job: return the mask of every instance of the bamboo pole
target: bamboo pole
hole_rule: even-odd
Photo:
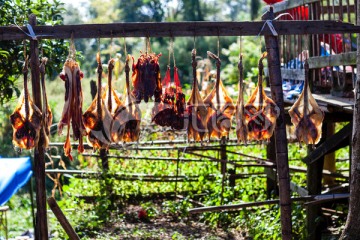
[[[38,144],[34,152],[34,173],[36,185],[36,203],[37,209],[36,216],[35,239],[40,240],[47,240],[48,238],[47,214],[46,209],[47,208],[46,204],[45,167],[45,161],[44,154],[45,150],[43,146],[45,139],[43,125],[40,130],[40,135],[39,139]],[[31,70],[32,90],[33,100],[35,105],[40,109],[42,109],[41,95],[40,82],[40,69],[38,41],[31,38],[30,43],[30,66]],[[29,22],[32,27],[36,26],[36,17],[33,13],[29,17]]]
[[[268,53],[267,57],[270,82],[271,94],[272,98],[281,111],[276,122],[275,135],[276,156],[279,187],[279,193],[281,217],[282,239],[285,240],[292,240],[291,204],[290,193],[290,181],[288,159],[288,155],[286,131],[285,116],[282,83],[280,64],[280,58],[278,40],[277,36],[265,34],[265,39],[266,49]],[[273,9],[270,5],[269,11],[263,15],[262,19],[272,21],[274,17]]]
[[[53,197],[49,197],[47,201],[49,205],[49,206],[61,225],[69,237],[70,240],[80,240],[79,236],[78,236],[69,222],[66,217],[61,210],[56,201]]]

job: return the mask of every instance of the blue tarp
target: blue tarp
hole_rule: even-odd
[[[17,190],[27,183],[30,178],[32,174],[32,168],[31,161],[29,157],[25,157],[21,158],[0,158],[0,206],[6,203],[11,197],[11,196],[17,192]]]

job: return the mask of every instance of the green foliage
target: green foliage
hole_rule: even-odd
[[[6,26],[14,24],[14,20],[16,17],[16,23],[21,26],[28,23],[28,16],[32,13],[37,16],[37,24],[44,25],[57,25],[62,24],[63,20],[61,15],[65,9],[61,8],[63,4],[58,0],[48,1],[50,0],[22,1],[0,0],[0,26]],[[19,96],[20,92],[16,84],[16,82],[20,76],[24,58],[24,44],[20,41],[2,41],[0,49],[0,103]],[[62,63],[67,54],[67,48],[63,40],[41,40],[40,43],[42,56],[45,56],[49,59],[47,71],[50,76],[60,72],[62,67]],[[26,41],[26,53],[29,55],[28,41]]]

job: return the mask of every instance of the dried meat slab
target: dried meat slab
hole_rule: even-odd
[[[129,75],[130,71],[129,62],[131,58],[129,54],[126,59],[125,66],[126,82],[126,86],[124,96],[125,98],[124,103],[125,103],[123,108],[119,108],[115,113],[113,118],[119,121],[119,126],[123,126],[123,130],[122,141],[127,142],[131,142],[138,141],[140,136],[141,111],[137,103],[135,98],[131,92],[130,87],[130,77]]]
[[[311,93],[308,83],[308,73],[309,69],[307,59],[305,62],[305,79],[304,88],[298,99],[294,104],[289,111],[289,113],[291,120],[294,125],[296,129],[295,134],[298,140],[307,144],[316,144],[320,141],[321,135],[322,124],[324,117],[324,113],[319,107]]]
[[[110,127],[111,141],[116,143],[122,141],[123,136],[125,127],[125,124],[120,119],[115,117],[117,112],[122,111],[120,110],[125,109],[125,106],[116,93],[112,86],[112,72],[114,67],[115,59],[110,59],[108,63],[108,83],[107,87],[102,96],[102,100],[104,101],[105,105],[105,106],[108,110],[113,118]]]
[[[161,79],[159,63],[158,61],[161,54],[157,55],[153,53],[149,53],[145,53],[140,55],[136,64],[134,62],[132,68],[133,72],[132,77],[132,82],[134,89],[132,93],[135,97],[137,103],[140,103],[143,98],[146,103],[156,93],[161,94]]]
[[[163,80],[163,85],[167,87],[165,87],[164,94],[160,97],[160,101],[156,102],[152,110],[152,121],[161,126],[166,127],[164,126],[170,127],[175,130],[180,130],[184,128],[184,122],[185,100],[185,96],[182,92],[178,75],[178,69],[174,66],[174,86],[171,85],[170,72],[170,67],[168,67],[167,71]]]
[[[193,78],[193,85],[191,94],[186,106],[185,117],[188,121],[184,124],[187,128],[188,141],[192,138],[195,141],[202,141],[207,131],[206,125],[207,109],[203,101],[199,91],[198,84],[196,76],[196,69],[197,65],[196,56],[196,51],[194,48],[192,51],[192,56]]]
[[[207,107],[207,127],[209,140],[212,137],[220,138],[224,137],[228,137],[230,132],[231,126],[232,117],[235,111],[235,107],[232,100],[229,96],[220,78],[220,70],[221,62],[218,56],[208,51],[208,55],[212,58],[216,60],[217,74],[215,86],[208,96],[204,99],[204,103]]]
[[[66,138],[64,146],[64,154],[72,160],[71,150],[70,135],[70,125],[73,130],[73,138],[75,141],[79,139],[78,152],[82,153],[84,150],[82,137],[86,135],[85,127],[83,122],[82,115],[82,107],[83,99],[81,81],[83,74],[80,69],[79,65],[73,58],[68,58],[64,64],[63,70],[60,74],[60,78],[64,81],[65,85],[65,101],[62,113],[60,120],[58,124],[58,132],[60,136],[64,126],[67,126],[67,131]]]
[[[98,66],[97,70],[98,76],[98,80],[97,93],[93,101],[90,106],[83,115],[83,119],[87,134],[87,138],[89,145],[96,149],[108,149],[108,148],[112,141],[111,136],[111,125],[113,118],[109,111],[106,107],[102,98],[101,99],[102,93],[101,84],[102,74],[103,70],[99,53],[98,52],[97,57]]]
[[[238,92],[239,90],[238,99],[236,105],[236,111],[235,115],[236,121],[236,133],[238,142],[241,142],[246,143],[248,138],[248,130],[245,118],[245,116],[244,111],[245,113],[244,104],[244,95],[243,97],[244,91],[243,74],[243,70],[242,55],[240,55],[240,60],[238,65],[239,73],[239,81]]]
[[[264,67],[262,62],[266,55],[267,54],[262,54],[264,55],[260,58],[258,67],[259,69],[258,84],[247,103],[244,107],[245,111],[245,120],[247,125],[248,131],[248,139],[251,140],[261,141],[268,140],[272,135],[274,131],[276,123],[276,120],[279,114],[279,109],[272,99],[267,97],[263,88],[263,78],[262,80],[263,67]]]
[[[45,66],[47,62],[47,58],[42,58],[40,66],[41,83],[42,87],[43,107],[42,113],[43,113],[42,117],[43,117],[42,121],[44,128],[45,133],[44,136],[45,136],[44,147],[47,148],[49,143],[50,132],[50,128],[52,123],[53,115],[50,107],[48,103],[47,98],[45,82]]]
[[[32,101],[29,95],[27,86],[28,62],[26,58],[23,69],[24,81],[24,90],[23,90],[18,103],[14,111],[10,117],[10,121],[12,125],[13,131],[13,144],[18,147],[24,149],[31,149],[37,146],[39,138],[40,128],[41,130],[42,113]]]

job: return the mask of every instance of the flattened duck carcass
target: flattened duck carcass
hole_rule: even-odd
[[[118,120],[123,127],[124,125],[124,130],[122,140],[125,142],[129,142],[138,141],[140,134],[141,112],[139,108],[135,98],[132,94],[130,90],[130,74],[129,76],[130,71],[129,62],[131,58],[129,54],[126,59],[125,65],[126,83],[126,87],[124,97],[125,95],[125,108],[120,108],[115,112],[114,118]]]
[[[320,109],[311,93],[308,83],[308,79],[309,67],[308,62],[306,59],[304,64],[305,70],[305,79],[304,88],[298,99],[294,104],[289,111],[289,113],[291,120],[294,125],[296,129],[295,134],[298,140],[303,142],[306,144],[316,144],[320,141],[321,135],[322,124],[324,117],[324,112]]]
[[[119,98],[112,86],[112,72],[114,68],[115,59],[110,59],[108,63],[108,83],[106,91],[103,93],[102,98],[104,102],[106,107],[110,113],[113,118],[110,129],[111,129],[111,141],[114,142],[118,142],[122,140],[125,126],[119,119],[115,118],[116,112],[120,111],[121,109],[125,109],[125,107],[121,100]]]
[[[238,65],[239,73],[239,79],[238,92],[239,90],[238,98],[236,106],[236,114],[235,112],[236,120],[236,133],[238,142],[242,142],[246,144],[247,140],[248,131],[245,119],[244,108],[244,99],[243,95],[244,93],[243,72],[243,68],[242,55],[240,55],[240,60]]]
[[[174,86],[171,85],[170,70],[169,65],[166,74],[163,81],[163,85],[165,86],[164,93],[160,98],[160,102],[156,102],[152,111],[153,120],[157,125],[170,127],[176,130],[180,130],[184,128],[184,122],[185,100],[185,96],[182,91],[178,74],[178,68],[174,66]]]
[[[67,133],[65,142],[64,147],[64,154],[72,160],[70,138],[70,120],[73,131],[73,137],[74,141],[79,140],[78,151],[81,154],[84,150],[82,137],[86,135],[84,124],[82,118],[82,106],[83,100],[81,82],[83,75],[77,62],[73,58],[68,58],[64,65],[63,70],[60,74],[60,78],[65,82],[65,102],[61,118],[58,124],[58,132],[61,136],[64,125],[67,125]]]
[[[24,88],[17,105],[14,111],[10,117],[10,121],[12,125],[13,131],[13,138],[12,143],[16,146],[23,149],[31,149],[37,146],[39,138],[40,128],[41,130],[42,113],[32,101],[29,95],[27,84],[28,64],[28,58],[26,58],[23,68],[24,84]]]
[[[187,103],[186,111],[187,119],[188,117],[187,130],[188,140],[192,139],[195,141],[202,141],[204,136],[207,133],[206,124],[207,109],[202,99],[199,91],[198,84],[196,76],[196,69],[197,65],[196,56],[196,51],[194,48],[192,51],[192,56],[193,78],[193,86],[192,90],[191,95]]]
[[[279,109],[272,99],[268,98],[265,93],[263,87],[263,81],[262,76],[264,67],[262,61],[267,56],[265,52],[260,59],[258,64],[259,72],[258,80],[258,84],[244,108],[245,108],[245,117],[246,123],[248,127],[248,139],[260,141],[267,140],[272,136],[275,126],[277,118],[279,114]]]
[[[134,89],[132,93],[135,97],[137,103],[140,103],[143,98],[146,103],[154,94],[161,94],[161,80],[160,69],[158,61],[161,54],[157,55],[153,53],[146,52],[145,54],[142,53],[138,59],[136,65],[133,58],[133,64],[132,68],[133,72],[132,77],[132,81]]]
[[[97,89],[97,93],[93,101],[90,106],[83,115],[83,119],[87,134],[87,138],[89,145],[96,149],[108,149],[111,142],[111,125],[113,118],[108,110],[105,106],[103,99],[101,98],[102,94],[101,84],[102,74],[103,70],[99,52],[96,57],[98,65],[97,71],[98,75]]]
[[[44,125],[45,137],[44,146],[45,148],[48,147],[49,140],[50,134],[50,129],[52,122],[53,117],[52,112],[47,100],[46,90],[45,81],[45,66],[47,62],[48,59],[46,58],[42,58],[40,66],[41,83],[42,87],[43,104],[42,117],[43,127]]]
[[[224,137],[228,137],[231,126],[232,117],[235,110],[235,107],[232,100],[229,96],[220,78],[220,70],[221,62],[218,56],[208,51],[207,53],[209,57],[216,60],[217,72],[215,87],[204,100],[204,104],[208,107],[207,120],[208,138],[215,137],[219,138]]]

